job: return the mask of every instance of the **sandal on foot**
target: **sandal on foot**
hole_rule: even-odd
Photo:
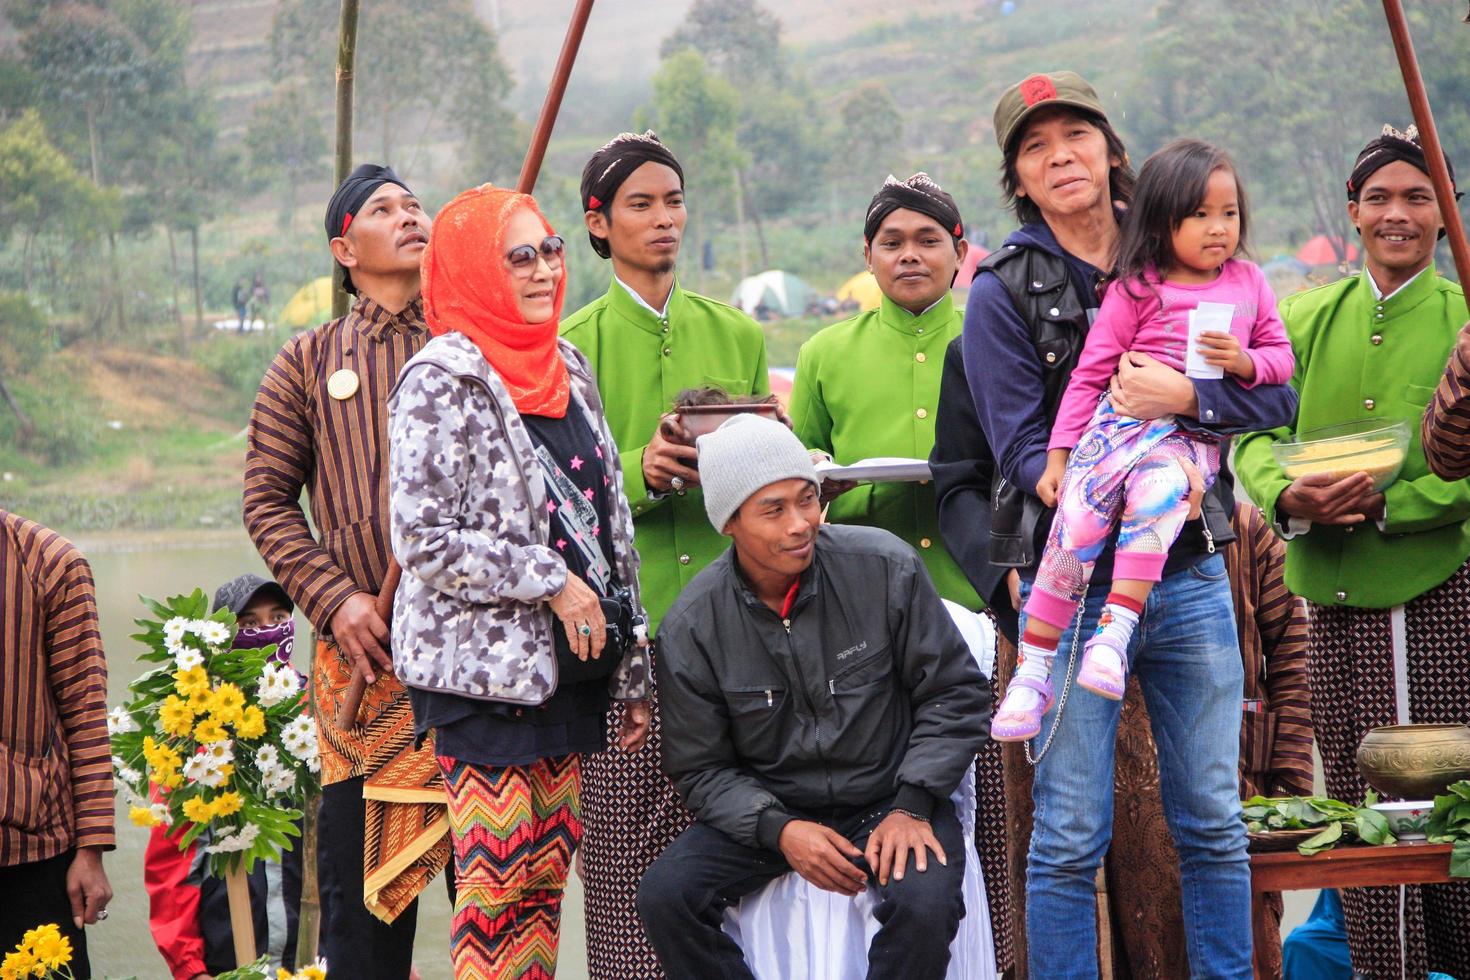
[[[1030,740],[1039,734],[1043,715],[1052,708],[1054,698],[1051,680],[1037,680],[1027,677],[1017,677],[1012,680],[1004,698],[992,720],[991,738],[998,742],[1017,742]],[[1007,706],[1011,699],[1010,692],[1018,688],[1025,688],[1040,694],[1041,702],[1026,711]]]
[[[1101,638],[1095,636],[1085,645],[1076,680],[1079,686],[1106,699],[1117,701],[1124,698],[1126,683],[1126,666],[1120,671],[1110,664],[1104,665],[1093,655],[1094,647],[1102,645],[1116,656],[1117,650],[1109,644],[1099,642]]]

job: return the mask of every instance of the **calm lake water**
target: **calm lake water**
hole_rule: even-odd
[[[109,705],[122,704],[130,681],[142,671],[138,645],[128,637],[136,631],[134,619],[145,614],[137,595],[162,598],[203,588],[210,596],[221,583],[246,572],[269,575],[245,534],[192,533],[77,536],[73,539],[87,553],[96,579],[100,619],[109,668]],[[148,832],[129,823],[125,804],[117,810],[117,850],[106,855],[104,863],[115,895],[107,921],[88,928],[89,951],[98,977],[136,977],[140,980],[169,980],[168,970],[152,942],[148,927],[148,899],[143,884],[143,858]],[[436,878],[420,900],[416,959],[424,980],[451,980],[448,940],[451,911],[443,885]],[[574,877],[567,899],[559,976],[579,980],[586,977],[581,889]],[[298,669],[306,669],[308,644],[303,639],[296,647]],[[298,635],[306,637],[308,625],[298,616]]]

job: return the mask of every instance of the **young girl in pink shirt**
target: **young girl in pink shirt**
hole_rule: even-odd
[[[1207,488],[1219,472],[1221,439],[1206,432],[1183,429],[1173,415],[1143,421],[1115,413],[1105,393],[1122,354],[1144,352],[1182,372],[1186,368],[1190,318],[1207,316],[1230,329],[1201,333],[1197,349],[1206,365],[1221,369],[1245,387],[1288,382],[1295,361],[1270,288],[1258,267],[1238,257],[1247,231],[1246,196],[1226,153],[1198,140],[1177,140],[1150,157],[1140,171],[1133,201],[1123,223],[1116,271],[1059,407],[1037,496],[1057,511],[1028,601],[1018,667],[991,725],[997,741],[1022,741],[1034,737],[1053,700],[1051,665],[1060,640],[1087,588],[1096,561],[1117,529],[1112,588],[1095,634],[1085,645],[1077,676],[1078,685],[1114,701],[1123,697],[1129,643],[1153,584],[1160,581],[1167,555],[1189,515],[1190,467],[1198,471]]]

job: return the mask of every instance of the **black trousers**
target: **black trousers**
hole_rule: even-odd
[[[416,931],[417,900],[410,904],[391,925],[383,922],[366,909],[363,899],[363,847],[365,835],[365,804],[362,778],[352,778],[323,787],[319,824],[318,875],[323,916],[320,951],[333,975],[368,980],[408,980]],[[452,904],[454,893],[452,868],[444,876]]]
[[[43,924],[54,923],[70,941],[73,952],[69,967],[77,980],[90,980],[91,972],[84,931],[74,928],[71,906],[66,890],[66,876],[76,851],[69,850],[50,859],[0,868],[0,958],[17,947],[26,932]]]
[[[670,977],[734,980],[753,978],[739,946],[720,928],[726,908],[792,869],[782,853],[747,847],[703,823],[696,823],[672,843],[645,874],[638,892],[638,910],[662,966]],[[855,859],[869,874],[869,885],[881,895],[875,913],[881,926],[869,949],[869,978],[943,979],[950,959],[949,949],[965,911],[963,897],[964,854],[962,832],[950,801],[935,806],[932,829],[949,862],[943,866],[930,854],[926,872],[915,872],[911,856],[904,878],[881,887],[863,859]],[[861,849],[888,811],[884,804],[876,812],[840,821],[822,820]]]

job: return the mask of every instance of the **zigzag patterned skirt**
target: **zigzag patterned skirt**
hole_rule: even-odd
[[[445,781],[454,855],[457,894],[451,931],[451,952],[456,980],[551,980],[556,970],[561,906],[573,852],[582,836],[581,805],[581,754],[541,759],[529,765],[496,767],[468,763],[442,755],[437,757]]]

